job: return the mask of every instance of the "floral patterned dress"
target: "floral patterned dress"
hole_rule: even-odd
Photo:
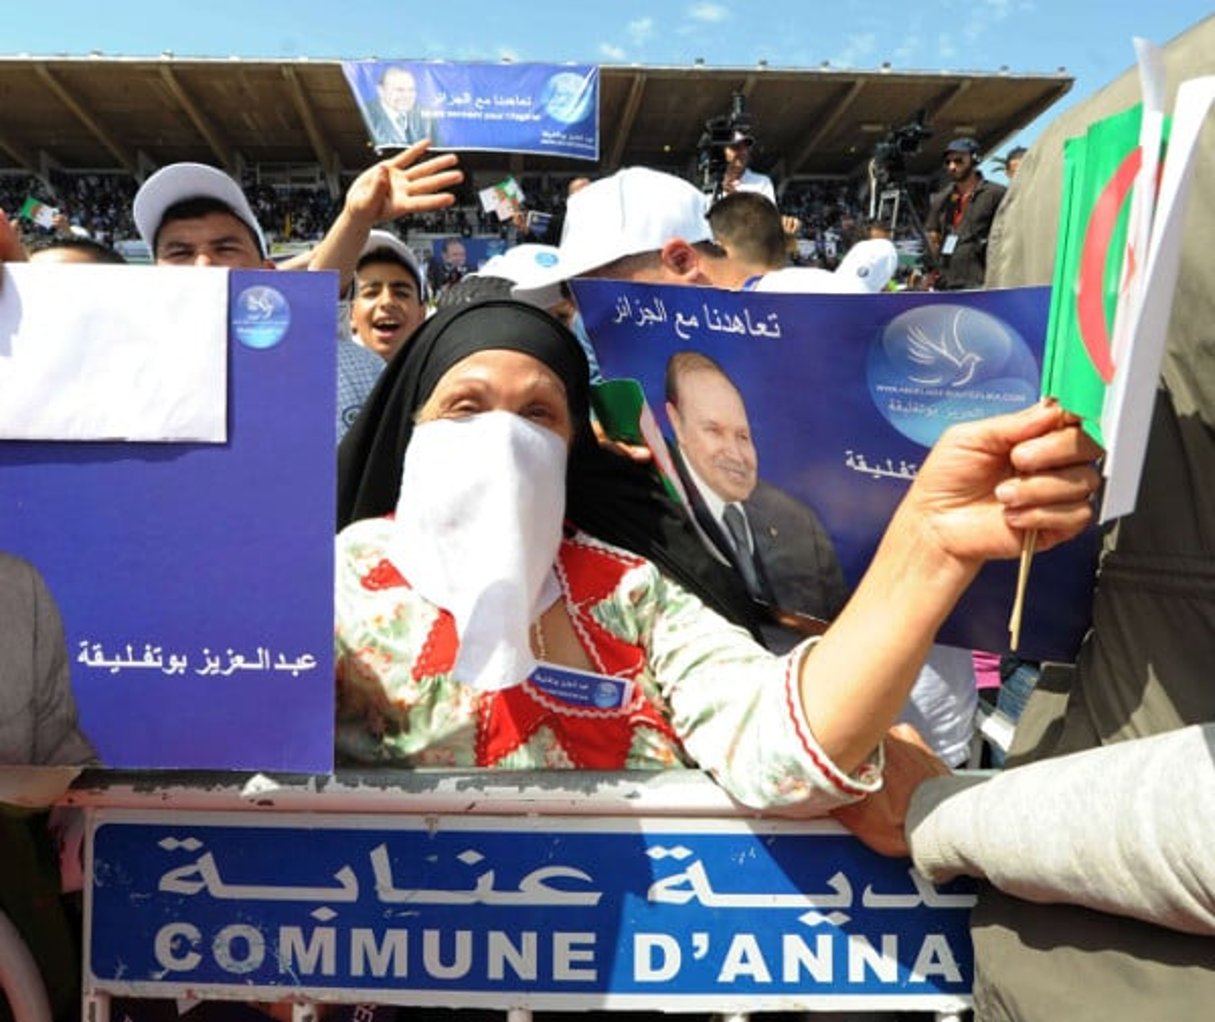
[[[841,772],[819,748],[805,720],[798,691],[797,668],[810,643],[777,658],[662,574],[648,561],[579,532],[563,539],[555,567],[565,605],[579,639],[597,673],[631,682],[629,697],[616,707],[575,706],[553,697],[530,679],[501,692],[479,692],[452,677],[458,642],[453,616],[419,596],[385,555],[394,525],[388,518],[354,522],[339,535],[336,592],[337,742],[339,758],[351,763],[460,768],[705,769],[738,801],[754,808],[781,808],[809,815],[851,802],[880,787],[880,753],[850,776]]]

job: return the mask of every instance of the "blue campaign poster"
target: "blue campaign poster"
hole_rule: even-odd
[[[599,69],[593,65],[517,63],[512,64],[360,61],[343,63],[343,70],[376,149],[402,148],[427,137],[441,149],[506,151],[597,160],[599,153],[598,120]]]
[[[229,277],[228,442],[222,443],[8,442],[0,444],[4,489],[0,499],[2,548],[32,562],[44,576],[64,618],[72,682],[84,729],[107,766],[130,768],[217,768],[329,772],[332,767],[333,674],[332,669],[336,287],[333,274],[238,270]]]
[[[849,587],[862,576],[882,532],[933,442],[952,423],[1019,409],[1037,400],[1049,288],[1028,288],[978,292],[835,295],[774,294],[582,279],[574,283],[576,298],[606,377],[637,378],[665,434],[672,436],[664,409],[664,379],[668,360],[678,351],[700,351],[719,363],[742,397],[758,462],[758,479],[812,509],[828,532]],[[1072,660],[1089,622],[1096,544],[1094,533],[1034,559],[1020,644],[1021,655],[1036,659]],[[985,567],[940,633],[940,642],[971,649],[1006,650],[1009,615],[1015,588],[1016,564],[1010,561]]]

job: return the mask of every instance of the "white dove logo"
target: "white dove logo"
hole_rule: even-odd
[[[966,350],[959,336],[959,325],[963,309],[953,315],[952,330],[943,330],[939,340],[933,340],[922,327],[914,325],[908,329],[908,357],[917,364],[924,367],[925,376],[908,375],[913,382],[928,386],[963,387],[970,383],[983,358],[975,352]],[[946,334],[952,333],[952,343]]]
[[[250,289],[246,294],[245,301],[246,309],[251,319],[267,319],[274,313],[274,304],[270,293],[262,289]]]

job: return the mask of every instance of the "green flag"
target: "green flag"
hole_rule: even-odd
[[[673,500],[688,506],[688,500],[669,450],[639,381],[627,378],[601,381],[592,386],[592,406],[598,423],[608,438],[628,445],[649,447],[654,466],[665,489]]]
[[[1138,142],[1143,109],[1139,106],[1092,124],[1084,136],[1067,140],[1064,151],[1063,197],[1043,367],[1042,394],[1056,397],[1065,408],[1082,417],[1086,431],[1103,445],[1101,415],[1107,387],[1114,375],[1111,341],[1127,249],[1127,229],[1134,183],[1143,158]]]
[[[29,196],[18,212],[19,216],[24,217],[45,228],[53,227],[54,219],[59,211],[55,208],[47,205]]]

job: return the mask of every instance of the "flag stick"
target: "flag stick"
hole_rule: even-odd
[[[1018,648],[1026,592],[1030,567],[1036,548],[1037,530],[1030,530],[1023,535],[1014,603],[1009,621],[1010,643],[1010,651],[1016,652]]]

